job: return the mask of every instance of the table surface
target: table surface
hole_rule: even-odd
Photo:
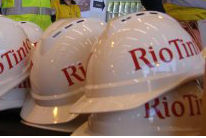
[[[30,127],[20,123],[21,119],[19,113],[20,115],[20,109],[11,109],[13,110],[1,111],[0,114],[0,136],[68,136],[71,134],[59,132],[54,131],[50,131],[36,128]]]

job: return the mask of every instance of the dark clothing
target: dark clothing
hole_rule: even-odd
[[[56,21],[56,15],[51,15],[51,21],[54,22]]]
[[[60,0],[60,4],[63,4],[68,5],[64,0]],[[75,1],[72,0],[71,3],[72,4],[76,4]]]
[[[157,11],[165,13],[164,6],[163,8],[162,0],[141,0],[142,4],[146,9],[146,10],[151,11]]]

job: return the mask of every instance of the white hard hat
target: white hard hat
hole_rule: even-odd
[[[25,121],[36,124],[51,124],[62,123],[67,122],[77,117],[77,114],[69,114],[68,112],[72,104],[78,100],[78,98],[82,96],[85,83],[85,71],[86,67],[92,46],[98,39],[102,32],[106,26],[104,22],[98,20],[92,19],[78,19],[64,25],[52,33],[46,38],[40,41],[39,45],[34,52],[34,55],[32,60],[34,64],[32,68],[30,77],[32,90],[31,91],[32,98],[27,98],[25,103],[21,112],[21,116]]]
[[[198,86],[196,82],[189,82],[167,93],[166,93],[159,97],[152,100],[144,105],[137,108],[125,111],[122,111],[107,113],[92,114],[89,118],[88,122],[84,124],[75,131],[72,135],[80,136],[97,135],[158,135],[168,135],[166,136],[175,135],[200,135],[201,129],[200,125],[202,117],[202,100],[203,90]]]
[[[23,120],[20,122],[22,123],[28,126],[29,126],[42,129],[55,131],[62,132],[70,133],[73,132],[84,123],[87,121],[88,117],[88,115],[79,115],[78,117],[71,121],[66,123],[54,124],[42,125],[34,124],[27,122]]]
[[[165,14],[157,12],[141,12],[139,13],[132,14],[114,21],[111,26],[109,26],[100,39],[99,44],[93,49],[93,53],[90,59],[87,70],[87,85],[85,88],[85,95],[71,108],[71,113],[92,113],[116,111],[126,110],[138,107],[150,100],[161,95],[183,83],[202,75],[204,71],[204,61],[199,50],[188,33],[173,19]],[[109,30],[114,30],[114,34]],[[119,24],[116,28],[115,24]],[[115,30],[119,27],[118,31]],[[122,26],[119,25],[121,22]]]
[[[20,28],[21,26],[27,35],[31,43],[36,44],[40,39],[43,33],[42,29],[37,25],[34,23],[27,21],[21,21],[19,22]]]
[[[18,108],[22,107],[24,102],[26,98],[27,93],[29,92],[30,84],[29,79],[27,79],[16,87],[11,90],[5,94],[1,97],[0,98],[0,111],[5,110],[16,108]]]
[[[7,93],[8,92],[27,78],[29,74],[29,58],[31,47],[30,42],[25,33],[21,27],[19,27],[18,23],[10,19],[0,16],[0,41],[1,45],[0,50],[0,79],[1,84],[0,85],[0,97]]]

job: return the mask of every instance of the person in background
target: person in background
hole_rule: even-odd
[[[142,5],[144,6],[146,10],[151,11],[157,11],[165,13],[164,6],[163,8],[162,0],[141,0]]]
[[[60,19],[71,18],[77,18],[81,17],[81,14],[79,6],[77,5],[76,4],[74,0],[51,0],[52,9],[53,8],[54,8],[56,12],[56,15],[52,17],[52,21],[55,21]]]
[[[199,33],[198,21],[205,20],[206,18],[206,0],[166,0],[164,4],[164,8],[165,8],[167,14],[168,14],[174,18],[179,21],[182,26],[193,38],[200,50],[202,49],[202,44],[200,32]]]
[[[156,11],[165,12],[176,19],[180,21],[195,21],[202,20],[206,19],[206,0],[141,0],[141,2],[146,9],[147,10],[152,11]]]
[[[0,0],[1,8],[1,14],[16,21],[28,21],[33,22],[39,26],[44,30],[51,24],[51,19],[52,11],[51,7],[50,0]]]
[[[166,0],[165,4],[164,2],[164,7],[166,11],[166,13],[178,20],[181,21],[197,21],[206,19],[206,0]]]

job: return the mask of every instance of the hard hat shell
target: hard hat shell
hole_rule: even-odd
[[[0,98],[0,111],[11,109],[18,108],[22,107],[24,102],[26,98],[27,93],[28,94],[30,86],[29,79],[27,79],[16,87],[11,90],[5,94],[1,97]]]
[[[176,135],[180,136],[181,135],[185,136],[190,135],[200,135],[201,129],[200,125],[202,116],[202,100],[203,90],[198,86],[196,82],[189,82],[159,97],[152,100],[144,105],[134,109],[123,111],[114,112],[106,113],[101,113],[93,114],[89,117],[88,122],[84,124],[75,131],[72,135],[75,136],[88,136],[97,135],[101,136],[110,135],[137,135],[148,135],[152,136],[157,135],[168,135],[166,136]]]
[[[50,34],[47,38],[41,40],[34,53],[32,61],[33,61],[33,66],[31,72],[30,78],[31,82],[31,97],[27,99],[25,103],[21,112],[21,116],[25,121],[36,124],[50,124],[63,123],[72,120],[78,116],[77,114],[69,114],[69,110],[73,103],[79,99],[82,96],[86,77],[85,70],[90,54],[91,49],[93,45],[98,39],[105,27],[106,26],[104,22],[94,19],[77,19],[62,26],[58,29]]]
[[[0,85],[0,97],[2,96],[8,92],[13,88],[19,84],[28,77],[29,73],[29,59],[31,47],[30,42],[25,33],[21,27],[19,27],[18,23],[10,19],[9,19],[2,16],[0,18],[1,25],[0,26],[0,41],[1,45],[0,50],[0,79],[1,84]]]
[[[85,95],[79,100],[75,104],[70,111],[73,113],[97,113],[117,111],[126,110],[138,107],[147,102],[190,80],[202,75],[204,71],[204,61],[197,46],[192,40],[191,36],[173,19],[167,15],[157,12],[150,12],[142,12],[129,15],[113,21],[103,34],[99,40],[99,43],[93,49],[93,53],[90,59],[87,69],[87,84],[85,88]]]

